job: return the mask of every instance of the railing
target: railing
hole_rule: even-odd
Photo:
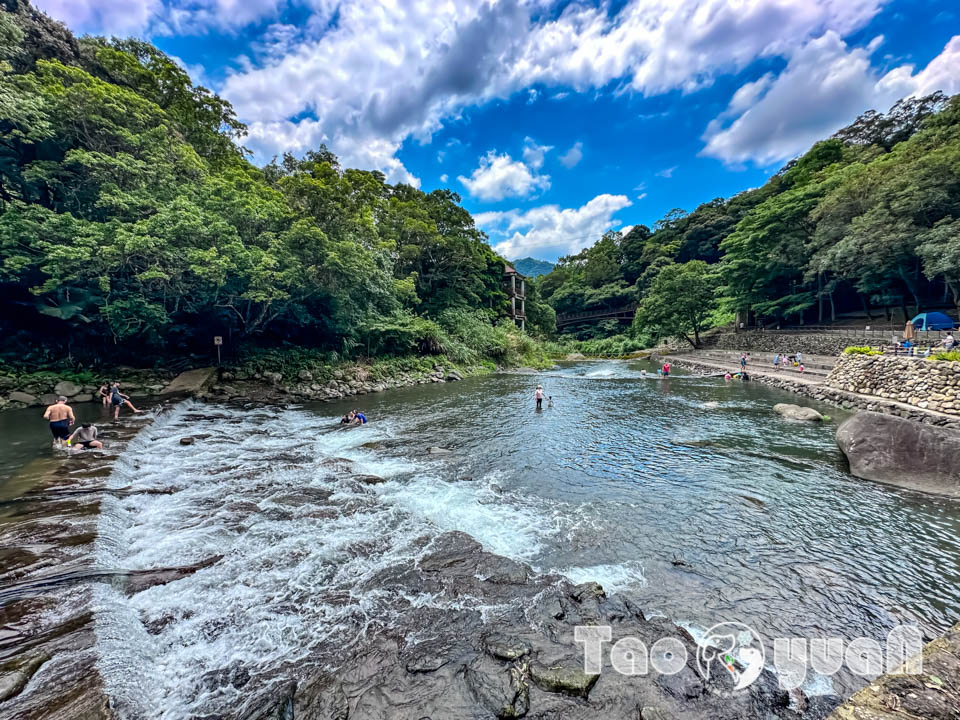
[[[895,335],[898,339],[903,337],[904,325],[878,326],[872,325],[868,327],[844,326],[798,326],[775,328],[748,328],[740,332],[756,332],[776,334],[811,334],[830,335],[855,338],[891,340]],[[948,330],[931,330],[927,331],[915,331],[914,335],[916,339],[932,341],[938,341],[947,336]]]
[[[575,313],[557,315],[557,327],[577,322],[584,322],[596,319],[612,318],[629,320],[633,319],[637,305],[632,305],[614,309],[607,309]]]

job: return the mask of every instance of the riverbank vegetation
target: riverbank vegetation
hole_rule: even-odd
[[[387,184],[382,173],[344,168],[323,145],[300,158],[286,155],[259,169],[241,146],[245,130],[228,102],[193,82],[177,63],[144,41],[72,36],[67,29],[19,1],[0,13],[0,323],[5,352],[20,365],[72,365],[164,364],[183,358],[209,362],[215,357],[213,338],[220,336],[225,361],[258,351],[305,348],[338,362],[363,357],[446,356],[461,364],[533,362],[543,355],[507,316],[508,302],[503,287],[503,265],[454,192]]]
[[[939,94],[901,100],[886,114],[870,112],[787,165],[762,187],[702,204],[692,212],[673,210],[651,228],[639,224],[624,234],[611,230],[590,248],[559,260],[555,270],[535,282],[541,297],[560,314],[638,306],[630,335],[651,343],[658,338],[674,337],[694,343],[706,327],[738,321],[768,324],[813,324],[833,321],[842,311],[864,311],[867,317],[890,320],[893,307],[907,317],[928,307],[952,307],[954,316],[960,308],[960,96],[949,98]],[[569,334],[584,340],[623,333],[623,327],[610,322],[569,326]]]

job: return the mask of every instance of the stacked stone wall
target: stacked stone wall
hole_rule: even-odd
[[[925,410],[935,411],[949,415],[960,416],[960,362],[933,361],[921,358],[858,355],[841,355],[825,383],[832,388],[907,404]]]
[[[861,337],[824,334],[817,334],[762,332],[720,333],[710,339],[709,346],[716,349],[738,351],[780,353],[792,354],[798,351],[810,355],[838,355],[846,348],[851,346],[878,345],[878,340],[868,341]]]

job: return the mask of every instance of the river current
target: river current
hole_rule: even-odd
[[[882,642],[896,624],[919,623],[932,636],[960,619],[960,503],[861,481],[850,476],[832,438],[841,413],[821,406],[834,420],[822,425],[787,422],[769,409],[793,396],[763,386],[681,375],[660,380],[642,363],[573,363],[540,374],[505,374],[392,391],[335,404],[245,410],[186,402],[162,413],[133,440],[108,479],[109,485],[174,491],[103,498],[93,562],[96,568],[136,570],[218,561],[194,574],[128,597],[119,587],[97,583],[92,594],[99,669],[123,717],[174,718],[230,713],[305,663],[328,669],[378,627],[393,623],[404,605],[436,602],[431,596],[388,598],[374,582],[381,569],[416,561],[432,538],[447,530],[463,530],[493,552],[628,595],[650,615],[664,615],[695,633],[723,620],[747,623],[765,637],[872,637]],[[862,679],[808,676],[809,693],[851,692]],[[360,429],[339,430],[337,417],[352,405],[361,407],[372,421]],[[533,408],[533,390],[538,382],[552,398],[540,412]],[[371,486],[356,480],[358,472],[387,480]],[[197,438],[193,445],[179,444],[185,434]]]

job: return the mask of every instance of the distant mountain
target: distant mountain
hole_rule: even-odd
[[[520,274],[531,278],[547,274],[553,270],[554,264],[547,261],[540,260],[530,257],[517,260],[512,264]]]

